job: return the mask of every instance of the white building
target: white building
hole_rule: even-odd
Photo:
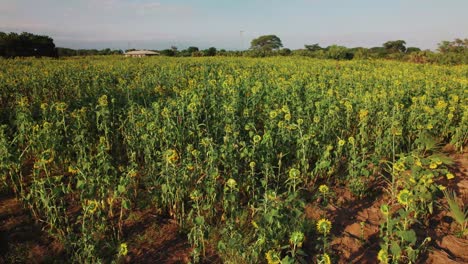
[[[150,56],[161,55],[157,52],[146,50],[134,50],[136,51],[131,51],[124,53],[124,56],[127,57],[141,57]]]

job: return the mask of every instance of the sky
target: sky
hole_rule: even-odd
[[[401,39],[405,40],[408,46],[414,46],[426,49],[435,49],[441,40],[452,40],[456,38],[468,38],[468,0],[291,0],[168,0],[0,0],[0,32],[26,32],[51,36],[58,47],[80,48],[147,49],[163,49],[175,46],[182,49],[192,45],[203,49],[213,46],[219,49],[241,50],[249,48],[252,39],[261,35],[275,34],[282,40],[284,47],[292,49],[304,48],[304,44],[319,43],[322,47],[334,44],[350,47],[366,47],[381,46],[385,41]]]

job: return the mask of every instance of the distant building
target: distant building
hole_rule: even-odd
[[[146,50],[133,50],[135,51],[131,51],[124,53],[125,58],[126,57],[141,57],[150,56],[161,55],[157,52]]]

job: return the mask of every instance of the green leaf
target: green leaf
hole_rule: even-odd
[[[76,188],[78,189],[82,189],[83,185],[84,187],[85,182],[81,180],[78,180],[77,183]]]
[[[404,231],[399,231],[397,232],[398,236],[399,236],[405,241],[411,244],[415,244],[417,239],[415,231],[411,229],[411,230]]]
[[[121,192],[121,194],[125,192],[126,190],[125,186],[123,185],[119,185],[117,189],[120,194]]]
[[[128,200],[124,199],[122,202],[122,204],[123,208],[128,210],[129,208],[130,210],[130,202]]]
[[[399,242],[393,241],[392,242],[390,248],[390,250],[393,256],[396,260],[400,258],[401,252],[402,251],[398,243]]]
[[[204,223],[204,218],[201,216],[197,216],[195,219],[195,223],[198,225],[203,225]]]

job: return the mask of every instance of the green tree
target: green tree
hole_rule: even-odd
[[[467,52],[468,50],[468,39],[464,39],[464,40],[458,38],[453,41],[442,41],[442,42],[438,44],[438,51],[442,53],[447,53],[451,52],[460,53]]]
[[[421,50],[421,49],[417,47],[409,47],[406,49],[406,53],[411,54],[409,53],[420,52]]]
[[[316,51],[324,49],[318,45],[320,44],[316,43],[315,44],[309,45],[304,45],[304,47],[308,50],[313,52]]]
[[[334,45],[327,47],[326,56],[326,58],[331,59],[341,60],[348,59],[352,59],[353,56],[352,53],[348,52],[348,49],[345,47],[343,46]]]
[[[172,57],[176,55],[176,51],[175,51],[172,49],[167,49],[163,50],[159,53],[164,56],[168,56]]]
[[[384,58],[388,53],[387,49],[383,47],[373,47],[369,49],[369,55],[374,58]]]
[[[405,48],[406,42],[403,40],[396,40],[394,41],[388,41],[383,44],[383,47],[390,53],[405,52],[406,50],[406,46]]]
[[[205,50],[204,50],[203,54],[204,52],[204,56],[215,56],[217,52],[216,48],[215,47],[211,47],[209,48]]]
[[[290,49],[286,48],[279,50],[279,54],[282,56],[287,56],[291,55],[292,51]]]
[[[251,49],[255,50],[259,50],[268,51],[277,50],[283,46],[281,41],[280,38],[275,35],[263,35],[251,41]]]
[[[45,56],[56,56],[56,52],[55,45],[52,38],[47,36],[35,35],[30,33],[24,32],[20,34],[14,33],[12,32],[8,34],[2,32],[0,35],[0,56],[9,57],[17,57],[34,56],[38,57]]]
[[[187,48],[187,52],[191,54],[191,53],[199,51],[199,48],[197,47],[191,46]]]

